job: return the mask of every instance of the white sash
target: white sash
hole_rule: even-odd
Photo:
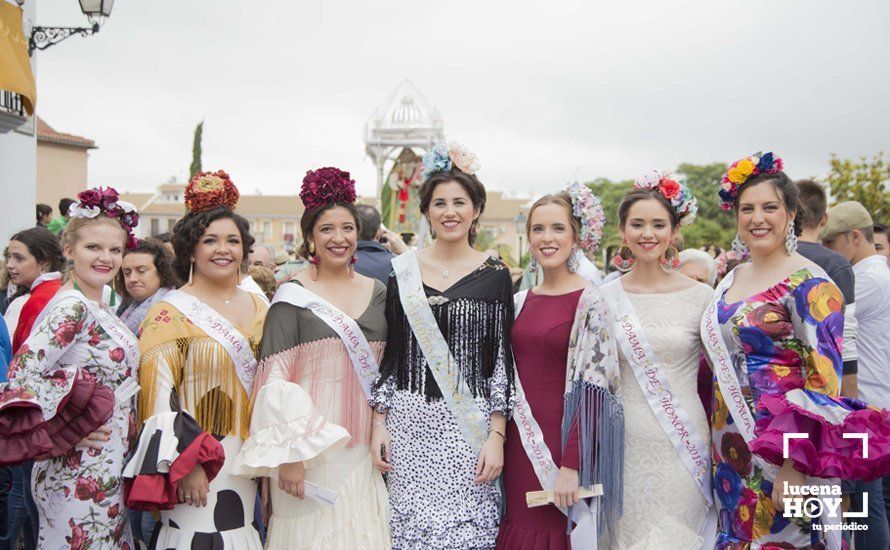
[[[543,436],[543,432],[533,415],[520,381],[520,377],[514,361],[515,401],[513,419],[517,427],[523,447],[543,490],[554,490],[558,473],[558,469]],[[572,509],[572,520],[577,524],[570,534],[573,548],[597,549],[597,533],[595,517],[585,501],[580,499]],[[514,295],[514,319],[518,318],[527,297],[528,289]],[[562,513],[568,516],[568,509],[559,508]]]
[[[286,302],[292,305],[310,310],[339,336],[345,346],[363,391],[369,400],[372,396],[372,385],[379,373],[379,366],[369,343],[355,320],[354,320],[324,299],[296,283],[286,283],[279,287],[271,303]]]
[[[613,333],[632,369],[649,406],[696,485],[709,505],[713,504],[711,485],[711,463],[708,442],[696,429],[680,401],[674,393],[663,370],[659,368],[660,362],[649,342],[621,281],[617,279],[601,287],[602,294],[610,311],[613,322]]]
[[[257,361],[252,351],[249,341],[226,319],[206,304],[200,301],[195,297],[180,290],[173,290],[166,294],[162,301],[169,303],[181,312],[192,322],[225,349],[236,367],[236,373],[248,396],[252,395],[251,390],[257,367]]]
[[[732,284],[734,277],[734,269],[721,282],[716,289],[713,297],[704,314],[701,324],[701,334],[704,345],[712,364],[724,400],[732,416],[737,428],[749,446],[754,437],[755,420],[743,394],[737,373],[733,364],[731,355],[724,341],[717,317],[718,305],[724,293]]]
[[[478,455],[487,439],[489,420],[477,404],[465,381],[457,375],[459,368],[451,354],[446,341],[441,333],[423,288],[419,264],[413,251],[409,251],[392,259],[392,264],[398,281],[400,301],[419,346],[440,389],[446,404],[455,418],[465,440]]]

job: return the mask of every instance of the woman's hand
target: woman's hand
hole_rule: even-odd
[[[554,500],[553,504],[561,508],[566,508],[577,503],[579,488],[578,471],[564,466],[559,469],[554,489]]]
[[[475,483],[480,484],[491,482],[499,476],[503,467],[503,450],[504,438],[500,435],[492,431],[489,436],[480,453],[477,463]]]
[[[103,425],[93,432],[84,437],[76,446],[77,447],[100,450],[106,442],[110,440],[111,429],[109,425]]]
[[[790,486],[800,486],[805,484],[807,475],[793,468],[793,460],[786,459],[775,479],[771,496],[772,501],[777,511],[783,511],[784,502],[783,502],[785,482]]]
[[[179,501],[197,507],[205,507],[207,504],[207,495],[209,491],[209,482],[205,472],[202,466],[199,463],[191,472],[181,479],[178,484],[177,491]]]
[[[305,490],[304,480],[305,474],[305,468],[302,462],[283,464],[279,466],[278,487],[283,491],[302,500],[304,498]]]
[[[387,473],[392,471],[392,466],[390,462],[390,436],[384,420],[374,417],[372,433],[370,444],[372,461],[373,465],[382,473]]]

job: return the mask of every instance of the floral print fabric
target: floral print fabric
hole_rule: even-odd
[[[116,405],[107,424],[111,430],[110,439],[99,450],[75,448],[60,456],[35,462],[32,480],[34,497],[38,507],[40,523],[38,546],[42,548],[134,548],[124,507],[121,477],[125,454],[135,432],[135,410],[132,398]],[[83,297],[72,292],[58,297],[46,307],[52,308],[32,332],[10,365],[10,389],[0,399],[0,406],[17,401],[26,401],[39,405],[46,420],[52,418],[72,387],[75,378],[82,370],[94,377],[98,383],[114,390],[134,376],[138,357],[130,357],[119,343],[113,339],[83,301]],[[108,310],[103,322],[119,322]]]
[[[844,302],[840,291],[820,269],[814,267],[800,269],[781,282],[758,294],[733,303],[726,303],[725,293],[716,301],[717,317],[747,402],[753,408],[756,425],[755,432],[759,437],[772,416],[762,402],[764,396],[783,396],[793,390],[802,390],[809,398],[819,402],[827,396],[838,397],[842,368],[841,356]],[[788,548],[803,547],[821,543],[821,532],[813,530],[811,518],[786,518],[776,509],[771,497],[773,482],[778,469],[753,455],[734,422],[719,387],[715,380],[712,425],[712,449],[714,461],[714,487],[719,513],[718,549]]]

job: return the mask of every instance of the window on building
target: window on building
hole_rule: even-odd
[[[262,235],[264,239],[270,239],[273,237],[272,226],[272,221],[262,221]]]
[[[172,232],[177,220],[173,218],[168,218],[167,221],[167,232]]]
[[[150,226],[151,230],[150,229],[151,236],[157,236],[160,232],[160,220],[156,218],[151,218],[150,222]]]

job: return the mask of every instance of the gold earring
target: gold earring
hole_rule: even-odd
[[[187,284],[190,286],[194,285],[193,284],[193,271],[194,261],[192,260],[191,259],[190,264],[189,276]]]
[[[309,253],[310,255],[314,255],[316,250],[315,246],[314,241],[310,241],[308,247]]]

